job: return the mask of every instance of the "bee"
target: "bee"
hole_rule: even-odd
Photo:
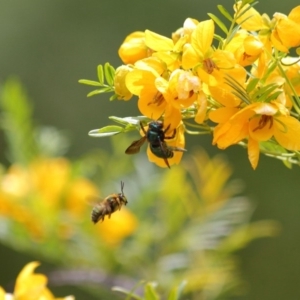
[[[128,203],[127,199],[124,194],[123,190],[124,186],[124,182],[121,181],[121,193],[116,194],[112,194],[108,196],[103,200],[96,205],[92,210],[91,217],[92,222],[95,224],[100,220],[104,221],[105,216],[108,215],[108,218],[110,218],[112,213],[116,211],[121,209],[122,205],[126,205]]]
[[[149,143],[151,152],[159,158],[163,158],[169,169],[170,167],[169,163],[167,158],[172,158],[174,155],[173,151],[179,151],[183,152],[187,150],[186,149],[175,147],[168,146],[165,140],[174,138],[176,134],[176,129],[174,129],[171,136],[166,136],[166,132],[170,129],[170,125],[167,126],[165,130],[163,130],[163,123],[160,121],[153,121],[149,123],[149,126],[147,132],[143,126],[142,122],[140,122],[140,126],[144,134],[142,138],[138,140],[133,142],[125,151],[126,154],[134,154],[139,152],[141,147],[147,139]]]

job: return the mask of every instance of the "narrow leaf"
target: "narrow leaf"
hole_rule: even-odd
[[[269,102],[268,103],[272,101],[273,100],[277,99],[278,98],[281,93],[282,95],[282,91],[278,91],[270,95],[266,98],[265,102]]]
[[[115,70],[109,63],[105,63],[104,67],[104,71],[106,82],[107,80],[108,85],[113,86],[114,84],[114,80]]]
[[[180,297],[186,284],[186,281],[183,281],[179,286],[172,289],[169,295],[167,300],[179,300]]]
[[[252,92],[255,88],[258,82],[259,82],[259,78],[254,78],[256,79],[252,79],[247,86],[246,90],[248,94],[249,93]]]
[[[153,283],[148,283],[145,287],[145,300],[159,300],[159,297],[155,290],[154,285]]]
[[[211,18],[221,29],[225,34],[228,34],[228,31],[224,23],[216,16],[214,14],[208,13],[208,14]]]
[[[127,295],[137,300],[143,300],[142,298],[137,295],[132,293],[132,292],[125,289],[121,287],[113,287],[112,290],[115,291],[126,294]],[[128,299],[130,299],[129,297]],[[126,298],[127,300],[127,297]]]
[[[109,98],[109,101],[112,101],[117,99],[118,97],[119,96],[115,94],[113,95]]]
[[[98,129],[91,130],[88,134],[90,135],[88,136],[99,137],[103,137],[112,136],[120,133],[124,131],[123,128],[124,127],[117,126],[111,125],[113,126],[108,126]]]
[[[104,93],[111,92],[111,88],[103,88],[101,89],[95,90],[87,94],[87,97],[90,97],[94,95]]]
[[[233,19],[231,15],[222,5],[219,5],[217,6],[219,10],[225,18],[227,18],[231,23],[233,20]]]
[[[103,86],[103,84],[99,82],[90,80],[82,79],[78,81],[79,83],[88,85],[93,86]]]
[[[98,79],[101,84],[104,84],[104,76],[103,67],[102,65],[98,65],[97,67],[97,71]]]

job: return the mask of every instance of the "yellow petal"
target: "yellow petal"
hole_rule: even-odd
[[[295,47],[299,45],[300,43],[300,25],[289,19],[281,19],[276,27],[278,35],[283,45],[289,48],[290,47]]]
[[[187,44],[183,47],[182,64],[182,68],[186,70],[190,69],[199,64],[200,60],[200,58],[195,50],[192,46],[191,44]]]
[[[291,11],[288,16],[288,18],[296,23],[300,24],[300,5],[298,6],[291,10]]]
[[[120,47],[118,51],[118,53],[122,61],[126,64],[132,64],[139,60],[144,58],[148,56],[148,49],[145,44],[145,36],[144,32],[134,32],[129,35],[126,38]]]
[[[192,44],[194,49],[204,58],[204,57],[206,53],[210,48],[213,40],[214,30],[214,22],[211,20],[207,20],[199,23],[194,31],[193,30],[192,37]]]
[[[0,300],[5,300],[5,291],[0,285]]]
[[[296,119],[294,117],[288,116],[280,116],[275,119],[274,126],[275,126],[274,135],[278,143],[282,146],[288,150],[296,150],[294,151],[300,150],[300,122]]]
[[[262,18],[260,14],[252,7],[253,8],[248,9],[241,17],[237,19],[237,23],[241,25],[241,28],[245,29],[249,31],[257,31],[263,28],[264,28],[264,23]],[[244,11],[249,7],[249,3],[242,8],[242,11]],[[237,8],[235,4],[234,7],[235,11],[237,11]],[[241,3],[241,1],[240,0],[238,6],[239,7]]]
[[[218,82],[213,75],[209,74],[202,69],[200,68],[198,68],[197,71],[199,78],[205,83],[210,86],[217,86],[218,84]]]
[[[234,107],[222,107],[218,109],[209,113],[209,119],[216,123],[224,123],[230,119],[233,115],[239,111],[239,109]]]
[[[199,105],[197,113],[195,117],[195,122],[199,124],[202,124],[204,121],[206,116],[207,106],[207,100],[206,95],[202,92],[200,92],[198,96],[198,103]]]
[[[253,109],[253,112],[254,110],[256,114],[263,115],[273,116],[274,115],[278,112],[278,108],[275,106],[271,104],[267,103],[259,103],[261,104],[256,104]]]
[[[128,89],[132,94],[136,95],[140,95],[141,91],[144,90],[155,90],[155,86],[154,83],[156,77],[151,71],[138,70],[137,69],[127,74],[125,81]]]
[[[256,168],[258,164],[259,158],[260,153],[259,144],[256,140],[249,138],[248,141],[248,158],[250,162],[253,169],[257,169]]]
[[[217,145],[220,149],[224,149],[243,140],[248,134],[248,123],[236,122],[232,123],[230,122],[226,122],[226,123],[216,126],[213,133],[214,135],[213,144],[217,144]]]
[[[138,102],[138,107],[141,113],[146,116],[152,119],[156,120],[160,118],[164,111],[166,107],[167,103],[163,100],[160,104],[161,105],[153,104],[151,103],[156,96],[157,98],[157,93],[148,93],[147,91],[143,91],[140,96]],[[161,93],[160,96],[162,97]]]
[[[145,42],[147,46],[148,47],[153,50],[156,51],[165,51],[172,50],[174,46],[172,39],[166,37],[158,34],[149,30],[146,30],[145,33]]]
[[[22,269],[17,278],[17,282],[20,281],[21,281],[27,278],[34,273],[34,271],[40,264],[41,263],[34,261],[36,262],[31,262],[29,263]]]

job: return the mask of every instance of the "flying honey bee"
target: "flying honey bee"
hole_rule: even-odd
[[[104,221],[105,216],[108,215],[108,218],[110,218],[112,213],[116,211],[121,209],[122,205],[126,205],[128,202],[123,192],[124,184],[125,183],[121,181],[121,193],[116,194],[112,194],[108,196],[103,200],[95,205],[93,209],[92,208],[91,219],[95,225],[100,220]]]

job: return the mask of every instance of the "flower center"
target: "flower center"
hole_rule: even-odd
[[[148,104],[149,107],[149,105],[154,104],[158,106],[161,105],[164,101],[165,100],[163,95],[159,92],[157,92],[153,98],[152,101],[151,100]]]
[[[214,62],[214,61],[209,58],[207,60],[206,58],[203,62],[203,67],[206,72],[210,74],[212,73],[214,69],[219,69],[215,63]]]
[[[272,116],[262,115],[259,122],[258,126],[254,129],[252,130],[254,131],[258,131],[256,130],[262,129],[269,123],[270,123],[269,128],[270,129],[272,127],[273,123],[273,118]]]

